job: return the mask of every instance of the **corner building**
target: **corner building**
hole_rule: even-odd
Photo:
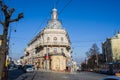
[[[120,60],[120,32],[119,30],[118,34],[117,34],[114,36],[110,38],[105,39],[107,40],[102,44],[102,50],[104,57],[105,61],[108,62],[119,62]]]
[[[24,61],[25,64],[34,64],[36,69],[41,69],[57,71],[65,71],[67,67],[69,67],[71,60],[72,60],[71,55],[71,43],[67,32],[62,26],[62,24],[58,19],[57,9],[53,8],[55,9],[52,9],[52,19],[48,21],[48,23],[46,27],[38,34],[37,35],[28,45],[25,50],[25,54]]]

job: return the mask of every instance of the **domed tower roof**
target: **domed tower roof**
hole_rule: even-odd
[[[45,28],[54,29],[61,29],[62,28],[62,24],[61,23],[58,19],[58,15],[57,10],[58,9],[54,8],[52,10],[52,19],[48,21],[47,27]]]

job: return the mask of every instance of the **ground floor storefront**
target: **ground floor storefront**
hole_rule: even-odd
[[[70,71],[70,67],[67,67],[68,59],[68,58],[62,55],[52,55],[48,56],[40,57],[33,58],[33,62],[32,62],[36,70],[43,69],[41,70],[45,70],[58,71],[65,72],[66,71]],[[30,60],[29,59],[29,61],[30,61]]]

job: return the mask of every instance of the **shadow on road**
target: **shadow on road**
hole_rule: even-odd
[[[13,70],[9,70],[7,75],[7,79],[9,80],[13,80],[17,79],[20,75],[24,74],[24,71],[21,69],[15,69]]]

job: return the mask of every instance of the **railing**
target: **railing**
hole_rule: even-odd
[[[35,45],[31,45],[24,50],[29,51],[37,47],[42,46],[40,47],[47,46],[61,46],[70,47],[70,43],[66,42],[45,42],[41,43],[36,43]]]
[[[36,44],[36,47],[41,46],[70,46],[70,44],[66,42],[46,42],[42,43]]]

